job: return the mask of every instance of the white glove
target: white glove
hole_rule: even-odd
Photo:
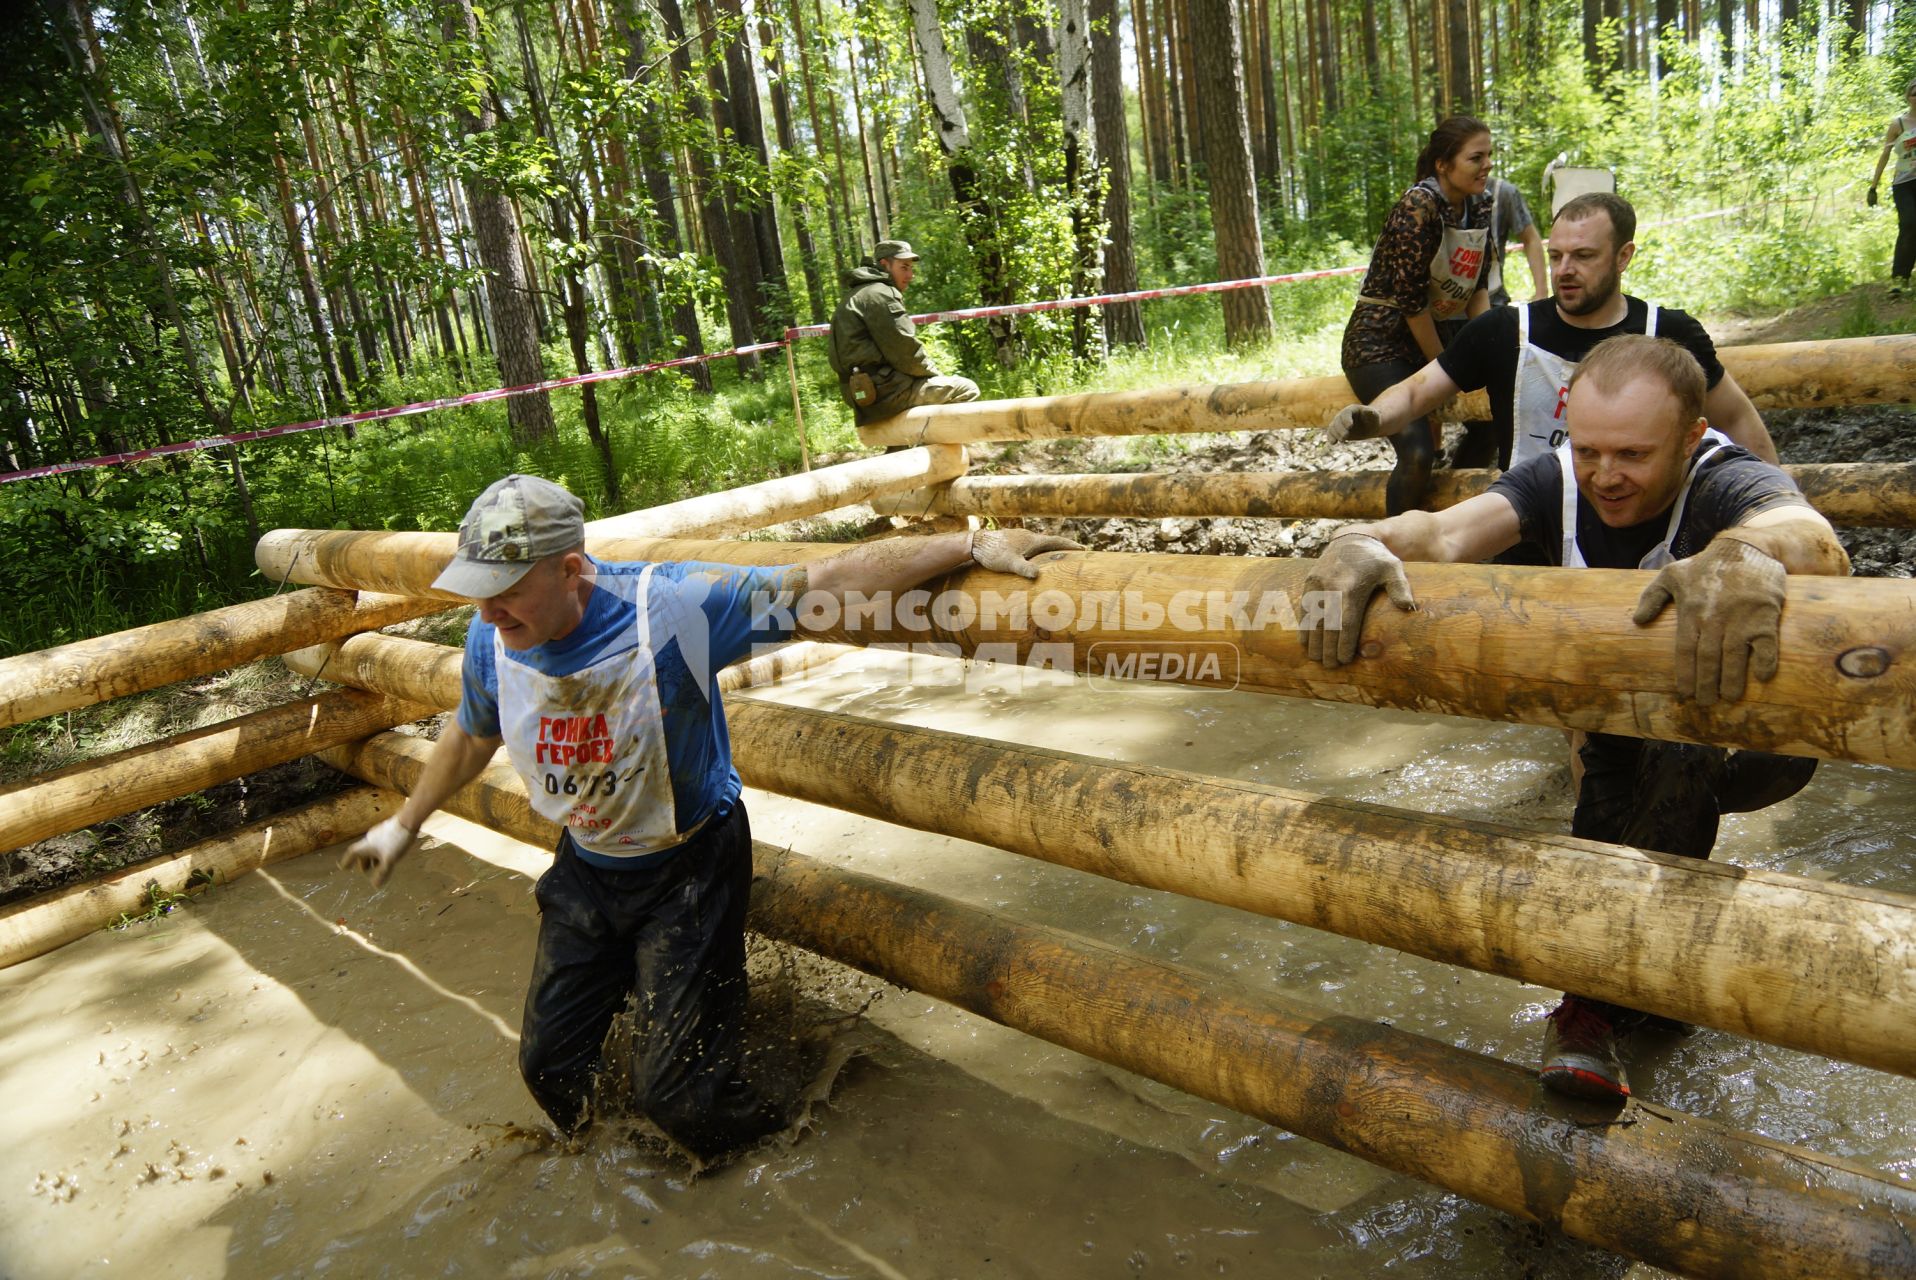
[[[1030,562],[1032,557],[1052,551],[1083,550],[1080,544],[1060,536],[1040,534],[1022,529],[980,530],[973,535],[971,553],[973,561],[982,567],[1035,580],[1039,568]]]
[[[397,864],[410,850],[418,838],[418,833],[404,826],[395,815],[380,822],[348,846],[337,861],[341,870],[359,869],[368,872],[374,889],[383,886]]]
[[[1325,435],[1334,442],[1372,439],[1386,434],[1380,417],[1376,410],[1368,406],[1353,404],[1341,409],[1324,428]]]
[[[1306,574],[1302,588],[1307,597],[1314,592],[1328,592],[1336,595],[1337,616],[1314,618],[1301,629],[1308,660],[1332,669],[1354,662],[1358,654],[1362,624],[1373,594],[1382,587],[1393,605],[1404,612],[1417,609],[1401,560],[1373,535],[1343,533],[1332,539]]]

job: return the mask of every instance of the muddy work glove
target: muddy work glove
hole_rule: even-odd
[[[1649,625],[1669,602],[1676,605],[1675,689],[1679,700],[1694,700],[1700,707],[1742,698],[1750,675],[1767,682],[1777,671],[1780,612],[1785,599],[1786,569],[1781,562],[1746,542],[1721,534],[1697,554],[1664,567],[1640,597],[1632,619],[1638,626]]]
[[[369,874],[374,889],[383,886],[399,860],[408,853],[418,838],[418,833],[405,827],[397,816],[381,821],[348,846],[337,861],[341,870],[364,870]]]
[[[1303,635],[1307,658],[1331,669],[1352,662],[1357,655],[1363,622],[1371,597],[1381,586],[1398,609],[1411,612],[1417,608],[1401,560],[1381,541],[1367,534],[1341,534],[1331,540],[1304,579]],[[1311,609],[1313,591],[1332,595],[1328,610]]]
[[[1370,406],[1353,404],[1341,409],[1323,429],[1326,436],[1334,442],[1340,442],[1373,439],[1386,434],[1380,415]]]
[[[1021,529],[981,530],[973,535],[971,553],[972,560],[981,567],[1036,580],[1038,569],[1030,560],[1037,555],[1052,551],[1083,550],[1082,545],[1059,536],[1041,534]]]

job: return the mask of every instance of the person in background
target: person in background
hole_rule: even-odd
[[[832,317],[829,356],[845,402],[853,408],[857,424],[876,422],[919,405],[972,402],[980,396],[978,385],[967,377],[937,374],[931,366],[903,298],[914,278],[919,256],[903,239],[879,241],[870,260],[848,273],[846,297]]]
[[[1487,265],[1490,307],[1509,306],[1512,297],[1505,285],[1503,272],[1509,243],[1519,243],[1530,271],[1533,287],[1531,300],[1542,300],[1550,295],[1550,287],[1543,242],[1532,213],[1516,185],[1500,177],[1492,177],[1489,187],[1492,203],[1491,240],[1495,253]]]
[[[1611,193],[1591,193],[1574,198],[1559,210],[1548,243],[1555,294],[1542,300],[1493,310],[1470,322],[1440,356],[1401,383],[1339,412],[1325,428],[1333,440],[1424,434],[1423,420],[1462,391],[1488,388],[1498,436],[1498,465],[1509,469],[1558,447],[1564,438],[1567,389],[1578,362],[1605,340],[1621,334],[1648,334],[1670,338],[1688,349],[1704,371],[1708,387],[1704,411],[1712,426],[1765,462],[1777,462],[1776,450],[1757,410],[1718,358],[1713,342],[1700,323],[1683,311],[1651,304],[1622,292],[1621,280],[1635,253],[1636,211],[1627,201]]]
[[[1776,672],[1787,574],[1847,575],[1849,560],[1826,519],[1810,507],[1787,474],[1710,429],[1703,416],[1707,380],[1692,353],[1667,339],[1625,334],[1600,343],[1578,366],[1567,391],[1566,441],[1505,471],[1487,492],[1436,513],[1413,512],[1340,530],[1311,569],[1302,590],[1330,592],[1333,605],[1306,622],[1305,657],[1332,668],[1358,660],[1362,618],[1380,588],[1399,610],[1417,607],[1402,562],[1480,562],[1525,543],[1547,564],[1573,569],[1656,569],[1632,612],[1636,625],[1648,625],[1675,604],[1674,696],[1703,709],[1744,697],[1750,679],[1767,682]],[[1709,858],[1723,813],[1753,811],[1784,800],[1807,784],[1815,759],[1592,732],[1584,739],[1571,834],[1664,854]],[[1570,1096],[1616,1101],[1629,1093],[1618,1038],[1644,1021],[1644,1014],[1602,1001],[1568,993],[1549,1017],[1540,1072],[1543,1085]]]
[[[1485,275],[1490,246],[1491,199],[1486,191],[1494,161],[1490,129],[1474,117],[1450,116],[1431,133],[1417,163],[1417,180],[1388,215],[1344,335],[1340,362],[1354,391],[1366,404],[1434,359],[1466,321],[1490,306]],[[1387,509],[1392,515],[1423,503],[1439,440],[1439,423],[1432,421],[1390,436],[1398,458],[1387,488]]]
[[[1907,110],[1890,121],[1867,195],[1867,203],[1872,206],[1878,204],[1880,184],[1884,170],[1893,156],[1896,162],[1891,181],[1891,195],[1898,221],[1898,234],[1893,254],[1891,296],[1900,298],[1909,287],[1912,269],[1916,267],[1916,78],[1912,78],[1905,87]]]

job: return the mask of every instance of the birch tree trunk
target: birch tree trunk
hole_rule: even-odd
[[[933,127],[946,160],[954,193],[978,267],[984,302],[997,306],[1012,300],[1002,254],[997,244],[991,214],[979,192],[977,175],[970,156],[971,143],[964,109],[956,90],[949,54],[938,15],[937,0],[909,0],[924,77],[924,85]],[[1015,322],[1001,316],[986,322],[1000,367],[1015,368],[1020,357]]]

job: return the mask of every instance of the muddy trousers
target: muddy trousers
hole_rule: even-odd
[[[1659,853],[1706,859],[1711,855],[1723,813],[1756,811],[1794,795],[1808,783],[1816,768],[1816,759],[1595,733],[1588,735],[1581,752],[1584,774],[1572,825],[1572,835]],[[1642,1013],[1591,999],[1622,1030],[1640,1022]]]
[[[741,802],[657,864],[630,869],[606,870],[581,860],[569,836],[562,836],[553,863],[534,889],[542,921],[522,1022],[520,1068],[528,1087],[546,1114],[565,1132],[581,1130],[591,1118],[593,1090],[609,1025],[635,995],[635,1026],[628,1052],[634,1106],[669,1136],[705,1160],[772,1132],[783,1118],[742,1081],[743,1031],[747,999],[744,926],[752,873],[749,823]]]

